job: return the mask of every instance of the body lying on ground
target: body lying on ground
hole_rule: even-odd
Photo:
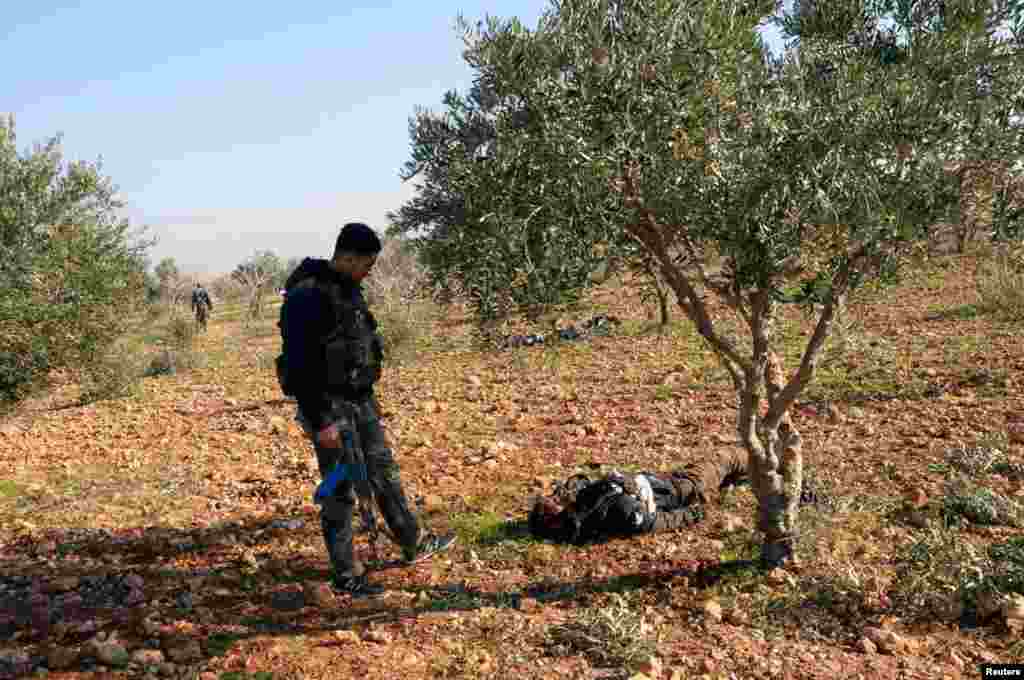
[[[609,538],[678,529],[693,525],[703,519],[707,495],[747,481],[745,452],[722,454],[714,460],[695,469],[681,469],[666,473],[625,474],[615,471],[595,480],[578,474],[555,487],[552,494],[538,499],[531,510],[528,523],[532,535],[553,541],[580,544]],[[814,493],[805,485],[801,498],[802,503],[817,502]]]
[[[572,325],[565,328],[557,329],[557,337],[562,341],[571,341],[580,340],[595,335],[607,335],[613,327],[622,323],[617,317],[604,314],[600,314],[582,323],[580,329]],[[555,334],[534,333],[526,335],[512,335],[505,338],[502,343],[502,348],[514,348],[544,344],[553,339]]]

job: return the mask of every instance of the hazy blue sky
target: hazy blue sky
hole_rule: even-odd
[[[161,3],[120,0],[7,0],[0,15],[0,51],[5,99],[0,99],[0,111],[15,114],[20,148],[61,132],[69,159],[103,160],[103,169],[118,184],[134,225],[148,224],[160,239],[152,257],[174,256],[185,272],[225,272],[257,249],[270,249],[283,256],[328,254],[341,223],[357,219],[382,229],[386,213],[413,195],[413,184],[400,182],[398,171],[409,155],[407,121],[417,104],[437,109],[444,90],[468,88],[472,74],[461,58],[463,46],[454,28],[455,17],[517,16],[532,28],[548,4],[546,0],[398,0],[394,2],[307,0],[267,3],[183,0]]]

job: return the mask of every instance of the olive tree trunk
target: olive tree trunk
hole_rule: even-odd
[[[769,289],[740,290],[728,277],[714,276],[706,272],[693,246],[686,270],[667,254],[666,240],[673,238],[686,240],[681,228],[666,228],[658,225],[648,213],[640,222],[628,227],[656,258],[667,286],[675,293],[679,305],[731,375],[738,402],[737,431],[748,458],[747,471],[758,503],[757,528],[763,533],[762,560],[767,567],[782,564],[795,555],[794,545],[798,534],[798,513],[803,477],[802,441],[790,418],[789,412],[796,399],[813,377],[821,351],[832,327],[834,317],[844,304],[852,266],[843,266],[833,279],[830,292],[822,305],[819,317],[796,370],[787,380],[782,365],[772,347],[772,335],[775,325],[775,303]],[[750,333],[749,353],[742,351],[737,341],[719,330],[705,303],[704,292],[712,292],[743,319]],[[851,256],[851,262],[859,262],[865,252],[862,248]]]
[[[669,318],[668,303],[668,291],[657,281],[654,283],[659,304],[659,311],[660,315],[659,319],[659,323],[662,327],[667,326],[670,320]]]
[[[741,441],[748,454],[748,473],[753,491],[758,502],[757,528],[763,535],[762,559],[768,564],[779,564],[794,556],[793,545],[799,533],[798,514],[803,474],[802,442],[786,411],[777,423],[759,417],[761,386],[766,387],[769,395],[774,392],[777,397],[782,388],[782,373],[774,354],[768,357],[763,376],[751,375],[743,386],[740,396],[741,407],[738,416],[738,424]]]

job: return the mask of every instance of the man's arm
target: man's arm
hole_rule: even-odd
[[[329,423],[324,422],[324,416],[329,410],[330,405],[325,395],[325,368],[321,340],[330,311],[329,302],[317,288],[296,288],[289,293],[282,308],[281,317],[282,330],[287,344],[287,362],[289,379],[301,412],[310,422],[316,432]]]

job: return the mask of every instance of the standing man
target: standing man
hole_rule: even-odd
[[[207,324],[208,311],[212,311],[212,302],[206,290],[200,283],[196,282],[192,293],[191,304],[196,320],[198,326],[205,331]]]
[[[321,477],[326,477],[340,463],[349,471],[321,505],[321,522],[325,544],[334,572],[334,589],[360,596],[383,592],[383,588],[369,584],[354,559],[352,525],[356,482],[368,483],[393,537],[399,542],[405,562],[412,563],[451,546],[455,537],[427,535],[421,543],[418,522],[409,508],[401,485],[399,469],[379,420],[379,407],[373,390],[382,370],[383,350],[375,319],[367,307],[360,283],[371,271],[382,246],[377,234],[364,223],[349,223],[340,231],[331,260],[306,258],[287,280],[279,324],[284,344],[278,362],[278,376],[284,393],[295,396],[298,403],[297,418],[312,439]]]

